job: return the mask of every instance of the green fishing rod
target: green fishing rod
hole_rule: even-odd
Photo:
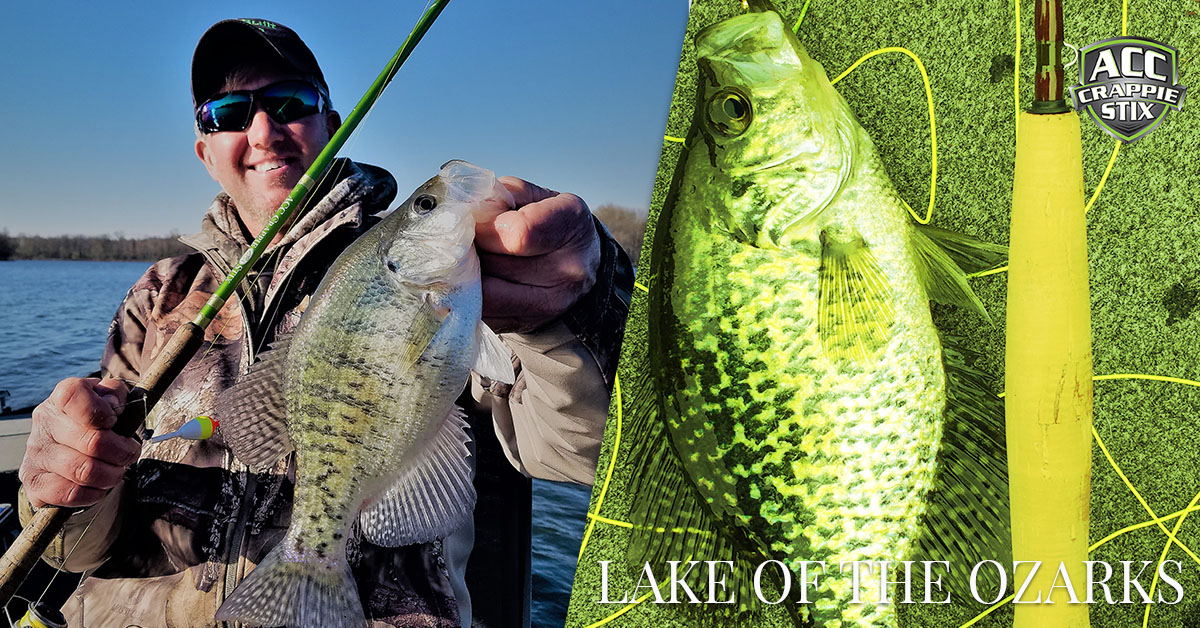
[[[148,413],[203,343],[205,330],[283,227],[316,187],[338,152],[363,119],[450,0],[436,0],[424,13],[406,39],[305,173],[223,282],[208,300],[195,320],[181,326],[131,390],[112,431],[131,437],[144,422]],[[57,506],[47,506],[37,510],[33,518],[0,559],[0,605],[7,605],[25,578],[54,538],[60,533],[69,517],[76,509]]]

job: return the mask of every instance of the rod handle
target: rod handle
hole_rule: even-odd
[[[127,437],[133,436],[144,421],[149,411],[198,350],[204,340],[204,331],[194,323],[187,322],[177,330],[134,388],[130,392],[113,428],[114,432]],[[68,519],[78,509],[62,506],[47,506],[37,510],[18,537],[0,559],[0,599],[6,604],[13,596],[30,571],[53,540],[63,529]]]

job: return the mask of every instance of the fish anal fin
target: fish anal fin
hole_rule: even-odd
[[[393,547],[426,542],[445,537],[459,528],[472,516],[476,498],[469,455],[467,424],[462,409],[454,406],[433,438],[419,447],[409,462],[403,466],[396,479],[379,498],[365,506],[359,517],[360,529],[367,540],[380,546]]]
[[[891,284],[865,242],[859,237],[838,239],[823,231],[819,286],[818,329],[825,354],[833,361],[862,362],[872,357],[887,344],[895,317],[895,306]]]
[[[649,566],[658,582],[666,582],[671,561],[676,561],[678,573],[687,572],[689,560],[698,562],[682,580],[704,600],[702,593],[709,590],[709,573],[704,561],[731,561],[734,565],[737,603],[728,605],[702,605],[703,613],[693,617],[701,625],[729,625],[736,622],[739,615],[759,610],[759,602],[752,587],[754,567],[745,550],[739,549],[729,530],[722,527],[705,504],[670,443],[664,419],[658,415],[649,369],[642,369],[630,388],[623,414],[630,419],[629,433],[634,444],[629,460],[632,499],[629,516],[631,521],[627,559],[633,573],[641,573]]]
[[[960,348],[961,340],[943,334],[943,360],[947,377],[947,403],[942,443],[923,529],[925,533],[918,539],[913,560],[947,561],[950,566],[946,581],[947,591],[960,600],[972,600],[970,569],[983,561],[992,560],[1004,565],[1011,564],[1011,526],[1009,513],[1007,461],[1003,402],[989,387],[990,377],[968,364],[967,352]],[[977,591],[989,598],[1000,586],[997,570],[983,568],[976,575]]]
[[[213,413],[220,423],[221,436],[237,458],[252,469],[262,471],[270,468],[294,449],[286,427],[286,404],[283,392],[283,375],[288,352],[292,339],[290,334],[279,337],[268,350],[261,352],[249,371],[232,386],[217,397]]]

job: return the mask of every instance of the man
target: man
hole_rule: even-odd
[[[223,189],[205,215],[202,233],[184,239],[196,252],[157,262],[131,289],[113,321],[102,365],[104,380],[65,379],[37,409],[20,474],[27,506],[50,504],[82,507],[46,556],[71,570],[94,569],[64,610],[71,626],[211,626],[217,607],[281,537],[289,519],[294,463],[290,455],[269,473],[251,473],[216,436],[206,441],[169,440],[146,445],[110,431],[131,382],[136,381],[177,327],[193,317],[341,124],[316,59],[291,29],[263,20],[226,20],[211,27],[199,40],[192,63],[192,87],[197,116],[196,154]],[[516,199],[516,207],[492,207],[494,218],[478,225],[476,240],[483,270],[484,318],[512,352],[518,380],[510,387],[474,376],[460,401],[471,415],[476,440],[486,441],[493,429],[509,462],[524,474],[587,483],[592,480],[632,279],[628,259],[579,198],[506,177],[501,180]],[[336,255],[374,223],[396,196],[397,182],[383,169],[340,159],[314,193],[309,210],[274,240],[261,267],[208,327],[204,349],[187,366],[147,419],[147,427],[162,434],[211,409],[215,400],[278,335],[294,329],[313,290]],[[464,572],[475,530],[469,525],[442,542],[392,549],[355,541],[347,549],[368,621],[379,626],[469,626],[472,613]]]

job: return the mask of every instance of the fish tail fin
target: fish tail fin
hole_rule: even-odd
[[[218,620],[235,620],[249,625],[268,626],[309,626],[361,628],[366,622],[354,579],[346,561],[306,561],[303,551],[285,551],[285,547],[294,546],[291,539],[285,539],[279,546],[273,549],[221,605],[214,618]],[[300,560],[293,559],[299,553]]]
[[[962,347],[962,339],[942,334],[943,359],[947,380],[947,402],[942,442],[926,517],[925,533],[917,542],[914,560],[948,561],[947,590],[957,598],[965,601],[973,598],[970,588],[971,569],[984,561],[995,561],[1004,566],[1011,564],[1011,528],[1008,497],[1008,475],[1003,401],[990,388],[988,375],[968,363],[979,356]],[[989,599],[1000,586],[998,570],[984,566],[975,576],[980,597]]]
[[[991,319],[983,305],[967,282],[967,274],[981,272],[997,268],[1007,260],[1007,247],[984,242],[959,233],[926,225],[916,225],[910,230],[912,243],[917,254],[919,276],[929,298],[940,303],[962,307],[977,312],[990,323]]]
[[[709,591],[704,561],[732,561],[736,584],[736,604],[681,604],[685,609],[703,608],[703,612],[692,614],[696,626],[724,626],[737,621],[741,614],[758,611],[759,603],[752,587],[754,569],[747,550],[740,548],[732,538],[738,532],[728,527],[717,528],[719,524],[706,508],[671,445],[664,421],[659,415],[651,377],[645,368],[635,379],[624,414],[630,421],[629,433],[637,436],[630,457],[632,475],[630,517],[632,525],[626,557],[634,574],[642,574],[649,564],[657,582],[666,582],[669,577],[667,570],[671,561],[677,561],[677,571],[682,574],[693,560],[699,562],[680,580],[703,601]]]

